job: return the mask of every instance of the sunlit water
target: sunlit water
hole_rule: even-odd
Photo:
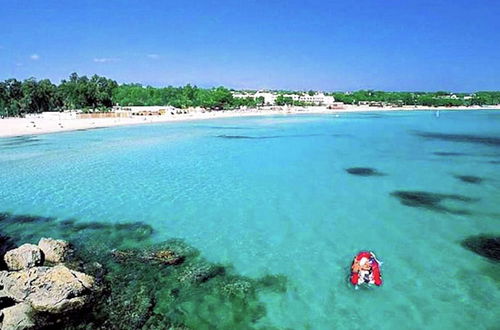
[[[119,222],[142,221],[153,226],[157,240],[178,237],[197,247],[209,260],[233,265],[236,272],[253,277],[269,274],[283,274],[289,279],[286,294],[261,294],[268,314],[256,326],[301,329],[364,329],[400,329],[489,329],[498,328],[500,305],[500,266],[462,247],[459,242],[468,236],[484,233],[500,234],[500,139],[500,128],[500,111],[441,112],[438,118],[434,112],[400,112],[359,114],[278,116],[157,124],[0,139],[0,212],[69,218],[85,221]],[[354,290],[347,282],[351,258],[361,249],[374,250],[381,261],[384,283],[380,288]],[[472,202],[446,201],[442,204],[450,209],[469,210],[467,215],[404,205],[390,192],[405,190],[462,195],[479,199]],[[372,167],[387,175],[381,176],[355,176],[344,171],[350,167]],[[483,136],[489,139],[458,139],[453,135],[422,137],[423,132]],[[460,181],[454,175],[473,175],[485,179],[480,185]]]

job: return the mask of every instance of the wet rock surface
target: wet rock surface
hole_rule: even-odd
[[[63,262],[69,258],[71,252],[70,245],[68,242],[61,240],[57,240],[50,238],[41,238],[38,244],[38,246],[43,252],[45,260],[46,261],[54,263],[59,263]]]
[[[19,270],[33,267],[41,265],[43,262],[43,257],[42,252],[38,246],[31,244],[24,244],[18,248],[13,249],[5,253],[4,260],[9,270]]]
[[[83,273],[73,270],[62,264],[52,267],[43,266],[44,261],[44,253],[38,246],[31,244],[25,244],[5,252],[5,265],[0,272],[0,315],[1,329],[50,329],[62,318],[64,319],[68,313],[73,313],[86,308],[96,290],[94,278]],[[2,236],[7,246],[12,247],[15,240],[6,236]],[[54,241],[59,246],[69,246],[68,242],[44,239],[49,242]],[[5,220],[2,214],[0,220]],[[27,219],[22,216],[20,220]]]
[[[353,168],[349,168],[345,169],[347,173],[354,175],[361,176],[381,176],[385,175],[385,174],[373,168],[363,167],[351,167]]]
[[[35,311],[29,304],[25,303],[20,303],[13,306],[5,308],[0,311],[1,315],[1,330],[17,330],[36,329]]]
[[[467,238],[461,242],[462,246],[492,261],[500,262],[500,236],[486,235],[479,235],[477,236],[472,236]]]
[[[451,208],[442,204],[446,200],[456,201],[464,203],[469,203],[477,201],[477,199],[457,194],[447,194],[435,193],[420,191],[396,191],[391,193],[391,195],[399,199],[400,203],[406,206],[426,209],[438,212],[446,212],[456,214],[465,215],[470,214],[470,211],[462,209]]]
[[[94,287],[94,280],[91,276],[71,270],[62,264],[54,267],[38,267],[12,272],[4,272],[0,273],[0,284],[2,288],[0,295],[11,298],[18,302],[26,302],[37,311],[53,313],[58,313],[75,310],[84,306],[89,299],[89,296]]]

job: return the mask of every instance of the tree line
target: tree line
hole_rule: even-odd
[[[94,109],[103,110],[111,108],[113,104],[112,93],[119,86],[115,81],[95,75],[90,78],[73,73],[67,80],[62,80],[59,85],[53,84],[50,80],[46,79],[38,81],[34,78],[30,78],[23,81],[15,79],[8,79],[0,83],[0,116],[21,116],[32,113],[40,113],[46,111],[57,111],[67,109]]]
[[[205,88],[189,85],[178,87],[171,86],[159,88],[137,84],[125,84],[119,85],[116,81],[97,75],[89,77],[72,73],[69,78],[61,81],[59,85],[55,85],[49,79],[38,80],[31,78],[21,81],[14,79],[9,79],[0,82],[0,116],[21,116],[32,113],[40,113],[46,111],[59,111],[69,109],[80,109],[86,111],[109,111],[113,105],[128,106],[171,106],[179,108],[200,107],[214,110],[231,109],[243,107],[258,107],[264,105],[264,99],[248,97],[244,98],[237,98],[233,97],[232,91],[224,87]],[[358,104],[365,102],[398,105],[451,106],[493,105],[500,104],[500,92],[477,92],[472,94],[443,92],[391,92],[367,90],[361,90],[348,93],[339,92],[329,93],[339,102],[350,104]],[[277,91],[276,105],[308,105],[294,100],[284,94],[300,94],[305,92],[283,91]],[[307,91],[311,96],[315,91]]]
[[[128,106],[162,106],[167,105],[179,108],[200,107],[217,110],[238,108],[243,106],[250,107],[256,107],[264,104],[264,98],[234,98],[230,89],[220,87],[205,89],[189,85],[182,87],[174,87],[156,88],[149,86],[145,87],[139,84],[127,84],[119,85],[116,81],[96,75],[89,78],[74,73],[57,85],[53,84],[49,79],[39,80],[32,78],[21,81],[14,79],[10,79],[0,82],[0,116],[23,116],[27,114],[38,113],[46,111],[58,111],[70,109],[80,109],[86,111],[109,111],[113,105]]]
[[[114,90],[113,97],[114,103],[123,106],[161,106],[166,105],[178,108],[199,107],[210,109],[218,110],[239,108],[243,106],[250,107],[256,107],[264,104],[264,99],[261,97],[255,99],[251,97],[243,98],[237,98],[233,97],[232,91],[224,87],[220,87],[205,89],[194,86],[188,85],[181,87],[174,87],[170,86],[162,88],[157,88],[149,86],[145,87],[139,84],[123,84]]]
[[[331,93],[334,97],[336,101],[348,104],[359,104],[363,102],[367,102],[380,103],[401,106],[406,105],[419,105],[432,107],[443,106],[457,106],[490,105],[496,105],[500,104],[500,92],[496,91],[489,91],[470,93],[453,93],[444,91],[432,92],[391,92],[368,90],[361,90],[355,92],[345,93],[341,92]]]

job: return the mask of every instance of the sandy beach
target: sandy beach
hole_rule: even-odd
[[[279,115],[300,114],[338,114],[350,112],[402,111],[419,111],[426,110],[430,111],[447,110],[489,110],[500,109],[500,106],[476,107],[452,107],[430,108],[421,106],[413,107],[379,107],[351,106],[347,105],[341,109],[328,109],[324,107],[312,107],[304,108],[292,107],[277,109],[255,109],[201,112],[195,112],[184,114],[153,116],[136,116],[128,118],[94,118],[90,119],[64,118],[55,114],[48,117],[41,115],[32,115],[25,118],[8,118],[0,119],[0,137],[9,137],[27,135],[34,135],[79,130],[97,128],[165,122],[213,119],[220,118],[254,116]]]

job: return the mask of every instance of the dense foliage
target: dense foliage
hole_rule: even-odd
[[[168,105],[179,108],[196,107],[200,107],[212,109],[228,109],[243,106],[255,106],[259,103],[252,98],[242,99],[233,98],[231,91],[223,87],[204,89],[189,85],[182,87],[173,87],[171,86],[163,88],[145,87],[139,84],[124,84],[114,90],[113,99],[115,103],[124,106],[153,106]]]
[[[464,93],[453,93],[441,91],[435,92],[390,92],[367,90],[360,90],[360,91],[345,93],[342,92],[332,93],[336,101],[348,104],[358,104],[364,102],[395,105],[412,105],[435,106],[461,106],[484,105],[495,105],[500,104],[500,92],[478,92],[470,94]]]
[[[264,99],[260,97],[235,98],[230,89],[219,87],[206,89],[188,85],[181,87],[170,87],[158,88],[136,84],[128,84],[118,85],[116,81],[96,75],[89,78],[72,73],[67,80],[62,80],[58,86],[47,79],[37,81],[34,77],[24,80],[8,79],[0,83],[0,116],[22,116],[26,114],[69,109],[95,110],[104,111],[110,109],[113,105],[128,106],[163,106],[167,105],[179,108],[200,107],[214,110],[231,109],[243,107],[256,107],[264,105]],[[340,92],[331,93],[337,101],[349,104],[391,105],[456,106],[489,105],[500,105],[500,92],[478,92],[471,94],[442,92],[390,92],[367,90],[346,93]],[[309,104],[294,100],[286,94],[301,94],[305,92],[298,92],[281,90],[277,92],[276,105],[287,105],[304,106]],[[313,95],[315,91],[308,91],[308,95]],[[251,95],[256,91],[246,91]]]
[[[10,79],[0,82],[0,116],[20,116],[31,113],[40,113],[46,111],[56,111],[64,109],[107,109],[111,107],[113,103],[112,98],[112,92],[119,86],[115,81],[95,75],[90,78],[83,76],[79,77],[76,73],[72,73],[68,80],[63,80],[58,87],[47,79],[38,81],[34,78],[27,79],[23,81],[19,81],[15,79]]]

